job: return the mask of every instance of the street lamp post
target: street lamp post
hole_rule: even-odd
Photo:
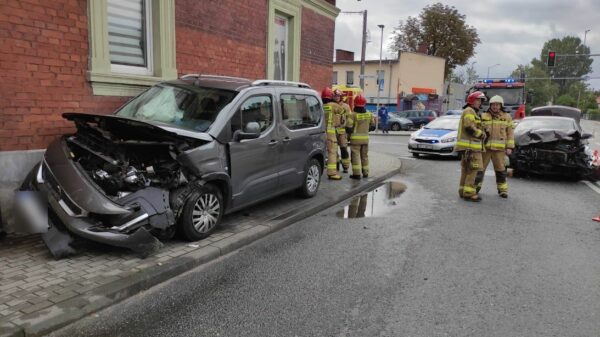
[[[487,70],[487,74],[486,78],[489,79],[489,75],[490,69],[496,66],[498,66],[501,64],[495,64],[493,65],[488,67]]]
[[[586,29],[584,32],[584,37],[583,46],[587,45],[586,44],[586,41],[587,33],[592,29]],[[579,110],[579,105],[581,93],[581,88],[579,88],[578,93],[577,103],[576,105]]]
[[[586,44],[586,40],[587,34],[590,30],[591,32],[591,29],[587,29],[586,31],[585,29],[584,36],[584,40],[583,45],[585,46]]]
[[[384,25],[378,25],[378,26],[381,30],[380,54],[379,64],[377,76],[377,112],[379,111],[380,103],[380,76],[382,77],[381,80],[383,80],[383,76],[381,76],[381,71],[382,71],[381,67],[382,63],[382,53],[383,37],[383,33]]]

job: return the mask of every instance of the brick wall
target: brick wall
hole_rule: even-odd
[[[258,19],[267,17],[267,1],[261,0],[248,0],[244,1],[230,0],[176,0],[177,67],[180,74],[193,73],[202,73],[243,77],[253,79],[266,77],[266,19]],[[223,14],[233,11],[235,15]]]
[[[87,3],[82,0],[58,0],[54,1],[34,0],[1,0],[0,9],[0,151],[32,149],[43,148],[58,135],[72,130],[71,124],[62,119],[61,113],[68,111],[84,112],[95,111],[106,113],[122,102],[123,98],[105,97],[94,97],[91,93],[91,87],[84,77],[88,66]]]
[[[128,98],[93,95],[91,86],[86,79],[89,55],[87,5],[87,0],[0,0],[0,151],[23,150],[44,148],[54,139],[64,133],[73,131],[72,124],[62,119],[62,112],[87,112],[110,113]],[[205,73],[246,77],[252,79],[266,77],[266,20],[268,0],[202,0],[176,0],[176,13],[177,69],[180,74],[193,73]],[[310,84],[317,90],[330,84],[332,67],[334,22],[304,7],[302,17],[301,80]],[[327,0],[335,6],[335,1]]]
[[[301,81],[309,84],[316,90],[320,92],[323,87],[331,86],[333,63],[334,39],[334,34],[335,24],[334,20],[328,19],[309,9],[304,7],[302,11],[301,64],[300,73]]]

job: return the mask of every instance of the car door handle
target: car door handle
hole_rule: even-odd
[[[286,137],[282,140],[284,144],[285,143],[289,143],[291,140],[291,138],[290,137]]]
[[[276,140],[272,140],[267,144],[270,145],[274,145],[278,144],[278,141]]]

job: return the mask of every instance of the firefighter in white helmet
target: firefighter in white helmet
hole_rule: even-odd
[[[497,190],[500,197],[507,198],[508,194],[507,174],[505,164],[505,156],[510,155],[514,147],[514,135],[513,131],[514,127],[510,114],[504,111],[504,102],[501,96],[497,95],[490,98],[490,105],[489,110],[481,114],[482,125],[487,136],[484,145],[486,151],[482,154],[483,166],[483,170],[479,172],[476,181],[476,187],[479,192],[483,181],[485,171],[491,159],[495,171]]]

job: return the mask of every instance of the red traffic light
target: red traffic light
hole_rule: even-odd
[[[556,53],[553,51],[549,51],[548,53],[547,66],[549,67],[553,67],[555,65]]]

